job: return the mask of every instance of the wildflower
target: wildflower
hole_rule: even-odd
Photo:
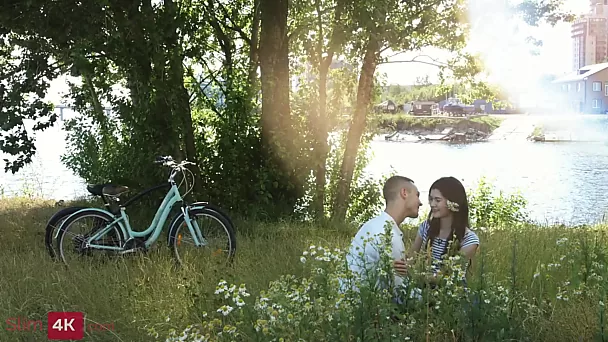
[[[306,263],[306,258],[303,256],[301,257],[300,258],[301,263]]]
[[[245,303],[242,298],[238,297],[234,300],[235,302],[235,304],[239,307],[241,307],[245,305]]]
[[[225,316],[227,316],[231,311],[232,313],[233,309],[232,307],[227,305],[224,305],[218,309],[217,312],[223,314]]]
[[[236,332],[236,328],[235,326],[227,325],[225,327],[224,325],[223,331],[227,333],[234,334]]]
[[[569,238],[564,238],[566,237],[562,238],[561,238],[556,241],[556,243],[558,246],[562,245],[569,240],[567,239]]]
[[[243,296],[246,297],[250,296],[250,294],[246,292],[246,289],[245,284],[241,284],[239,288],[238,293]]]

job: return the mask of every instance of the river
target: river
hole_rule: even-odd
[[[437,142],[386,142],[383,136],[377,136],[372,143],[373,157],[367,169],[373,176],[387,173],[392,168],[399,174],[412,178],[420,189],[423,202],[433,181],[441,176],[453,176],[462,180],[466,187],[474,187],[481,176],[490,180],[497,189],[507,192],[520,191],[527,200],[531,217],[541,222],[590,223],[598,221],[608,209],[608,116],[593,115],[563,116],[537,116],[516,115],[508,116],[489,142],[460,145]],[[65,135],[61,124],[37,135],[38,152],[33,163],[15,175],[0,172],[0,193],[6,196],[27,193],[54,199],[66,199],[85,194],[84,183],[63,166],[59,158],[65,151]],[[564,139],[581,140],[577,142],[530,142],[525,139],[537,122],[543,122],[548,130]]]

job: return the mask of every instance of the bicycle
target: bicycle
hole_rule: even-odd
[[[86,209],[86,206],[73,206],[59,209],[47,222],[45,229],[45,246],[52,260],[56,260],[57,256],[53,244],[53,237],[57,235],[55,229],[59,227],[67,218],[79,210]],[[87,184],[87,191],[93,196],[102,198],[105,208],[114,214],[119,214],[114,211],[113,212],[111,199],[104,193],[117,185],[110,183],[103,183],[99,184]],[[210,203],[201,201],[192,203],[195,206],[204,206],[209,209],[215,211],[226,219],[234,232],[234,226],[230,216],[219,207]],[[156,187],[149,188],[141,192],[142,196],[159,188],[155,186]],[[162,187],[166,186],[164,183]]]
[[[189,161],[175,162],[172,157],[158,157],[155,162],[171,168],[168,182],[142,191],[123,204],[120,203],[120,196],[129,191],[128,187],[110,184],[101,187],[101,195],[112,198],[118,208],[113,210],[109,207],[105,209],[91,207],[78,210],[68,216],[61,224],[55,234],[57,248],[61,261],[67,265],[66,252],[72,249],[66,243],[66,236],[71,234],[72,247],[81,255],[89,255],[96,250],[123,254],[148,250],[157,240],[168,218],[169,213],[173,209],[177,202],[181,202],[180,211],[170,222],[167,243],[180,267],[184,265],[183,258],[185,254],[177,251],[182,244],[184,234],[189,233],[193,240],[193,245],[198,248],[208,246],[208,240],[202,233],[198,223],[192,220],[204,217],[210,218],[221,225],[221,230],[228,238],[227,244],[220,249],[214,251],[212,255],[227,253],[227,262],[232,262],[236,249],[236,240],[233,226],[231,221],[221,209],[205,202],[186,203],[183,198],[193,189],[194,184],[188,189],[186,172],[192,173],[185,165],[195,165]],[[164,187],[170,187],[148,228],[142,231],[133,231],[125,208],[140,198],[150,192]],[[90,229],[84,234],[73,234],[72,230],[78,222],[88,218],[93,218],[95,222],[103,222],[103,226]],[[180,172],[184,177],[182,182],[186,182],[186,193],[182,196],[176,183],[174,178]],[[105,239],[109,240],[108,244],[104,243]]]

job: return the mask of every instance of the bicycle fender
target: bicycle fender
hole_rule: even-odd
[[[229,215],[220,207],[216,205],[206,202],[194,202],[187,207],[191,210],[194,209],[209,209],[218,213],[225,218],[235,231],[236,229]]]
[[[58,235],[62,228],[64,223],[71,219],[74,216],[80,213],[88,211],[88,212],[95,211],[93,212],[98,212],[109,217],[114,218],[114,214],[113,216],[109,211],[103,209],[97,208],[85,208],[75,212],[67,217],[58,228],[55,233],[55,240],[58,236]],[[120,228],[122,232],[124,235],[122,236],[128,236],[127,232],[125,228],[121,222],[117,222],[117,224]]]

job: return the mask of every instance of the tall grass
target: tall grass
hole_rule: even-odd
[[[87,341],[137,341],[164,340],[172,334],[194,341],[198,331],[210,340],[243,341],[353,341],[357,340],[372,341],[447,341],[462,340],[485,341],[573,341],[606,340],[604,309],[607,247],[608,243],[604,226],[587,227],[539,226],[522,221],[520,198],[500,194],[498,198],[479,189],[471,195],[476,221],[492,224],[476,229],[482,243],[469,279],[469,297],[452,277],[447,275],[438,291],[422,290],[423,301],[410,301],[402,305],[393,304],[386,292],[363,292],[366,296],[338,292],[338,278],[348,276],[343,263],[344,252],[357,228],[349,226],[318,226],[292,222],[266,223],[237,220],[238,251],[234,264],[230,267],[210,263],[195,265],[176,271],[163,237],[148,254],[115,258],[103,263],[72,265],[68,269],[50,260],[43,245],[43,230],[47,219],[57,210],[53,202],[32,199],[0,198],[0,260],[4,260],[0,267],[0,323],[0,341],[40,341],[46,338],[46,331],[8,331],[7,319],[14,317],[45,321],[49,311],[83,311],[88,322],[113,323],[114,331],[87,332]],[[417,226],[403,225],[407,245],[414,239]],[[141,218],[137,227],[143,227],[147,222]]]

